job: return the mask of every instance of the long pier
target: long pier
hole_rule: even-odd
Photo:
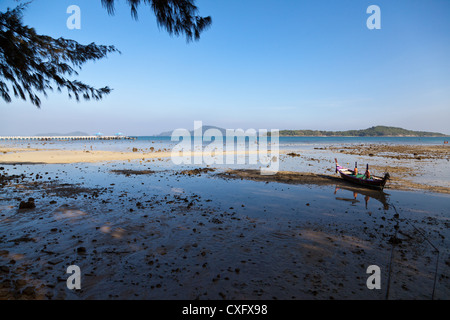
[[[121,136],[0,136],[0,141],[4,140],[27,141],[25,140],[32,141],[50,141],[54,140],[63,141],[88,140],[135,140],[135,137]]]

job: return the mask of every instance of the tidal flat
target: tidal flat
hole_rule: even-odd
[[[150,162],[140,160],[55,164],[0,164],[0,299],[249,299],[278,299],[283,300],[318,299],[449,299],[450,235],[449,194],[425,189],[396,187],[397,180],[382,192],[356,187],[342,181],[332,171],[333,156],[340,155],[345,161],[355,156],[338,150],[332,154],[325,148],[294,151],[301,156],[280,154],[280,178],[255,176],[254,168],[175,166],[167,159],[154,159]],[[67,268],[70,264],[79,266],[82,274],[80,291],[67,289]],[[367,267],[377,265],[381,270],[381,289],[370,290],[367,286]],[[407,180],[420,184],[421,178],[433,181],[432,176],[407,176]],[[20,209],[20,203],[31,199],[35,207]],[[366,155],[372,162],[384,162],[386,158]],[[443,167],[435,166],[445,171],[445,159],[440,158]],[[292,167],[304,172],[294,175]],[[407,159],[414,162],[428,160]],[[447,186],[437,183],[441,189]]]

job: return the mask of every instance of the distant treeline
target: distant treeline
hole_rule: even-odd
[[[351,136],[362,137],[393,136],[408,136],[425,137],[448,136],[441,133],[418,131],[407,130],[402,128],[382,126],[376,126],[367,129],[359,130],[335,131],[307,130],[280,130],[280,136]]]

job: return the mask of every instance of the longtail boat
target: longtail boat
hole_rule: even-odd
[[[336,165],[336,173],[339,173],[343,179],[366,187],[380,190],[384,190],[383,189],[387,181],[390,177],[389,173],[385,173],[384,177],[382,177],[371,175],[368,166],[366,167],[366,171],[362,174],[357,172],[357,163],[355,163],[355,169],[353,170],[343,167],[338,164],[337,159],[335,159]]]

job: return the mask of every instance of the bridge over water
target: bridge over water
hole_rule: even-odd
[[[13,140],[44,141],[49,141],[56,140],[63,141],[86,140],[134,140],[137,138],[125,136],[0,136],[0,140]]]

